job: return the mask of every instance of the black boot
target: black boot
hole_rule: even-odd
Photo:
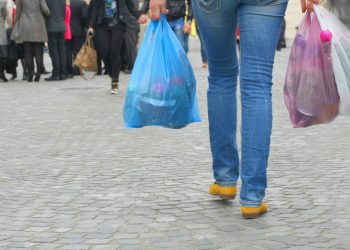
[[[1,71],[0,74],[0,82],[8,82],[8,80],[5,75],[3,71]]]
[[[34,79],[35,82],[39,82],[41,77],[41,76],[42,75],[37,73]]]

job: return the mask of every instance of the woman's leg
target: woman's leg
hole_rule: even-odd
[[[194,0],[193,6],[197,22],[200,29],[208,56],[209,68],[208,111],[211,148],[213,160],[213,169],[216,182],[221,186],[236,186],[236,182],[239,176],[239,159],[236,141],[236,131],[237,127],[236,112],[236,93],[238,70],[238,63],[236,51],[235,35],[238,1],[211,1],[201,0]]]
[[[67,72],[67,76],[71,77],[69,78],[73,77],[74,70],[73,69],[73,58],[72,45],[72,41],[70,40],[66,40],[65,43],[66,60]]]
[[[6,82],[8,81],[5,75],[6,62],[4,58],[0,58],[0,82]]]
[[[30,83],[33,79],[34,73],[34,66],[33,49],[34,43],[28,42],[24,42],[24,50],[25,62],[28,72],[28,80]]]
[[[110,70],[111,70],[110,74],[113,82],[119,82],[119,76],[121,68],[121,58],[120,53],[124,36],[125,31],[125,27],[120,24],[117,25],[117,26],[113,28],[111,32],[110,43],[110,55],[109,53],[110,59]]]
[[[242,149],[241,170],[242,188],[240,193],[241,201],[241,205],[249,207],[258,207],[264,199],[267,184],[266,171],[268,163],[272,125],[272,72],[276,47],[282,21],[287,5],[287,0],[264,0],[270,4],[264,5],[263,2],[259,5],[251,4],[252,0],[242,0],[238,10],[240,27],[241,61],[240,77],[242,109]]]
[[[33,43],[34,48],[34,52],[37,68],[37,73],[35,79],[36,82],[40,81],[40,78],[42,70],[44,66],[43,61],[43,44],[41,43]]]
[[[109,52],[111,36],[110,34],[111,32],[106,28],[101,26],[97,28],[96,32],[97,52],[100,57],[103,61],[106,67],[108,68],[110,58],[110,50]]]

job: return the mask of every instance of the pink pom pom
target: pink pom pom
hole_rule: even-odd
[[[324,43],[332,41],[332,36],[333,36],[331,31],[327,30],[323,31],[321,31],[320,36],[321,41]]]

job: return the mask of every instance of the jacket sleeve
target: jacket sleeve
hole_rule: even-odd
[[[144,2],[140,10],[140,15],[143,14],[147,14],[147,13],[149,10],[149,5],[150,1],[148,0],[144,0]]]
[[[192,2],[191,0],[187,0],[187,4],[188,10],[187,19],[188,21],[192,21],[194,16],[193,15]]]
[[[97,21],[97,19],[99,11],[99,0],[92,0],[90,3],[91,6],[89,6],[90,10],[89,24],[89,27],[95,28]]]
[[[141,14],[138,9],[138,6],[135,5],[132,0],[126,0],[126,4],[129,11],[131,15],[135,17],[136,18],[138,18]]]
[[[45,0],[40,0],[40,6],[42,13],[46,16],[50,16],[51,13],[49,9]]]
[[[16,12],[15,19],[15,23],[18,23],[16,22],[20,19],[22,12],[22,1],[24,0],[16,0]]]

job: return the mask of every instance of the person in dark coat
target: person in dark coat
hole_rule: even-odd
[[[94,0],[91,2],[92,8],[89,23],[89,33],[94,33],[96,30],[97,42],[96,50],[101,54],[106,66],[108,66],[108,71],[112,81],[111,94],[119,93],[119,76],[121,65],[120,53],[124,35],[126,28],[126,24],[134,21],[135,17],[138,17],[138,11],[131,14],[131,12],[135,10],[129,6],[133,5],[131,0]]]
[[[140,29],[140,25],[137,20],[135,15],[135,19],[132,19],[131,22],[126,23],[126,32],[124,36],[123,44],[121,52],[122,54],[122,68],[126,74],[130,74],[133,68],[137,54],[137,48],[138,36]],[[132,3],[130,7],[134,10],[130,12],[132,13],[138,13],[139,5],[139,0],[131,0]]]
[[[48,38],[49,52],[52,62],[53,69],[51,77],[44,79],[47,81],[52,81],[65,80],[67,72],[66,71],[66,64],[65,41],[65,34],[66,28],[65,24],[66,6],[66,0],[46,0],[48,6],[52,14],[48,17],[46,22],[48,34]]]

